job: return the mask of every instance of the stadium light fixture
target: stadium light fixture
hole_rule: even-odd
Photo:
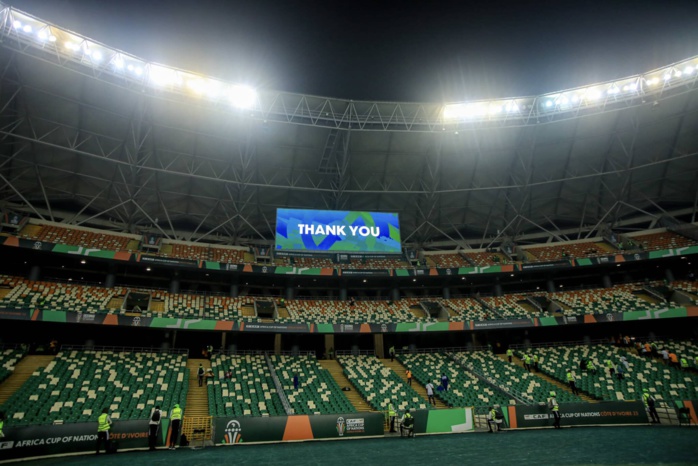
[[[32,28],[31,25],[25,25],[22,27],[22,31],[26,33],[30,33],[32,32]]]
[[[694,72],[694,68],[690,66],[686,67],[683,72],[685,73],[684,74],[690,75]]]
[[[15,20],[13,23],[13,27],[16,29],[21,29],[23,25],[22,24],[19,20]]]
[[[249,109],[253,107],[257,101],[257,92],[249,86],[239,85],[232,85],[228,92],[228,98],[233,106],[243,109]]]

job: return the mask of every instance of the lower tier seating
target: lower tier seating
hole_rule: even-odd
[[[451,407],[486,406],[497,404],[504,406],[509,404],[509,397],[504,393],[492,387],[464,369],[460,364],[444,354],[438,353],[424,353],[422,354],[401,354],[397,356],[398,360],[412,371],[413,375],[421,384],[425,385],[430,382],[434,385],[435,396]],[[448,391],[440,389],[441,385],[441,377],[444,373],[449,379]]]
[[[272,355],[271,360],[292,408],[295,414],[327,414],[348,413],[356,411],[348,400],[329,372],[322,368],[314,356],[296,356]],[[298,376],[298,389],[294,388],[293,380],[294,375]]]
[[[406,383],[403,379],[390,369],[384,366],[376,356],[355,355],[339,355],[336,360],[343,366],[344,373],[372,408],[379,411],[387,411],[391,400],[395,409],[402,410],[426,409],[428,405],[426,401]]]
[[[186,355],[180,354],[136,353],[104,351],[61,351],[46,368],[36,371],[6,402],[2,407],[12,425],[50,424],[56,421],[71,422],[95,422],[104,407],[109,408],[112,419],[148,419],[152,409],[158,404],[165,414],[175,403],[185,408],[188,385],[188,372],[186,368]]]
[[[215,355],[211,361],[214,376],[208,383],[209,412],[211,416],[267,416],[286,415],[280,398],[277,392],[264,355]],[[232,378],[225,378],[226,371],[232,371]]]
[[[10,376],[14,370],[15,365],[20,361],[25,354],[24,350],[19,348],[15,349],[10,348],[8,349],[0,350],[0,383],[2,382]]]

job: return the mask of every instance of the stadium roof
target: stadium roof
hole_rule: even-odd
[[[249,91],[224,82],[215,84],[235,91],[234,97],[198,96],[183,87],[190,80],[208,78],[150,63],[6,7],[2,12],[0,115],[0,182],[3,208],[23,212],[39,218],[127,231],[159,230],[164,237],[241,244],[273,241],[276,207],[399,212],[403,241],[433,248],[484,247],[505,237],[545,240],[585,238],[603,224],[652,226],[663,215],[695,222],[698,187],[698,107],[695,58],[638,76],[537,96],[444,106],[440,103],[362,102],[260,90],[250,105],[235,99]]]

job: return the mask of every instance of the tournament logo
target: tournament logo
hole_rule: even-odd
[[[38,241],[34,243],[33,248],[35,250],[41,250],[42,248],[42,242],[40,241]]]
[[[140,326],[141,322],[141,318],[139,316],[135,316],[132,321],[132,326]]]
[[[232,420],[227,423],[225,430],[225,434],[224,439],[225,443],[230,444],[241,443],[242,441],[241,433],[242,429],[240,423],[236,420]]]
[[[336,425],[337,433],[341,438],[344,434],[346,430],[346,423],[344,418],[340,416],[337,420]]]
[[[10,449],[13,447],[14,443],[14,441],[7,441],[3,442],[0,442],[0,450],[3,450]]]

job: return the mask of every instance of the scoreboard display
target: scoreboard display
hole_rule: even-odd
[[[401,253],[401,241],[398,214],[356,211],[338,211],[291,209],[277,209],[275,247],[277,251],[340,252],[395,254]]]

